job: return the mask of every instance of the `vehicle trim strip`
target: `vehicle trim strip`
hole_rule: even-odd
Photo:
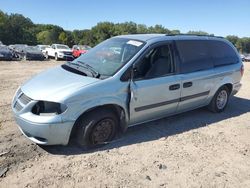
[[[208,95],[210,91],[205,91],[207,92],[204,92],[196,94],[183,97],[180,98],[180,102],[191,99],[199,97]]]
[[[147,105],[139,107],[138,107],[134,109],[136,113],[137,112],[147,110],[152,108],[156,108],[162,106],[172,104],[177,102],[181,102],[187,100],[188,100],[199,97],[208,95],[211,92],[209,91],[205,91],[207,92],[198,93],[196,94],[183,97],[171,100],[158,103]]]
[[[153,108],[159,107],[162,106],[167,105],[181,101],[179,99],[178,97],[178,99],[174,99],[169,101],[166,101],[158,103],[147,105],[135,108],[136,113],[137,112],[150,109]]]

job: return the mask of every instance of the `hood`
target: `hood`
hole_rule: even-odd
[[[12,55],[10,51],[0,51],[0,57],[5,56],[7,56]]]
[[[58,49],[58,52],[72,52],[72,50],[70,49]]]
[[[84,76],[73,73],[63,69],[60,65],[57,67],[53,68],[39,74],[35,76],[31,79],[26,82],[21,88],[22,91],[29,97],[35,100],[41,100],[59,102],[65,100],[68,96],[77,91],[81,88],[88,85],[101,80],[98,79]]]
[[[11,54],[11,52],[8,48],[2,47],[4,48],[0,48],[0,54]]]

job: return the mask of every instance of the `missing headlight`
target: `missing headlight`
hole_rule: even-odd
[[[67,109],[66,105],[58,103],[52,102],[42,101],[38,101],[40,102],[37,102],[35,106],[32,109],[32,113],[37,115],[44,116],[53,115],[57,115],[62,113]]]

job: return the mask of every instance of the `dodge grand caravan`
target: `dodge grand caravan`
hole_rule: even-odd
[[[207,36],[147,34],[144,35],[131,35],[119,36],[106,40],[90,50],[87,54],[76,59],[72,62],[51,69],[37,75],[22,85],[17,91],[13,99],[12,108],[16,121],[22,133],[31,140],[38,144],[47,145],[67,145],[70,139],[76,140],[78,144],[90,146],[110,142],[119,131],[123,132],[130,126],[154,120],[171,115],[206,106],[213,112],[222,112],[227,105],[230,96],[236,94],[241,86],[240,81],[244,71],[242,62],[234,46],[223,38]]]

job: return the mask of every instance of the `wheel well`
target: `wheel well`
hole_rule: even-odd
[[[101,109],[106,109],[110,110],[115,113],[118,118],[121,119],[122,111],[124,114],[124,112],[123,108],[118,105],[114,104],[107,104],[105,105],[97,106],[90,109],[83,113],[79,118],[83,115],[84,115],[93,111]]]
[[[223,85],[226,86],[228,88],[229,92],[230,95],[232,93],[233,85],[230,83]]]
[[[102,109],[108,109],[115,113],[120,123],[118,128],[118,132],[122,132],[122,131],[126,130],[126,123],[125,112],[123,108],[118,105],[114,104],[105,104],[107,105],[97,106],[92,108],[86,111],[79,116],[75,122],[73,127],[71,131],[70,138],[70,140],[71,142],[74,137],[76,132],[77,126],[77,124],[81,117],[82,117],[91,112]]]

